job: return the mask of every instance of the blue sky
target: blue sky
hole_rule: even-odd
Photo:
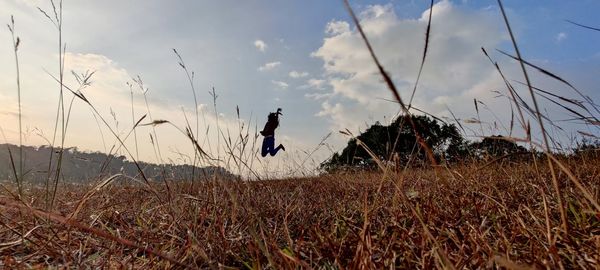
[[[216,126],[211,96],[207,92],[214,86],[219,96],[217,102],[222,127],[234,130],[240,126],[235,114],[238,105],[245,125],[262,127],[267,113],[281,107],[284,113],[277,138],[289,146],[283,155],[258,163],[267,171],[295,170],[289,160],[301,160],[330,132],[334,132],[325,148],[313,155],[316,163],[342,147],[347,139],[336,131],[346,128],[356,132],[377,121],[385,122],[398,113],[397,105],[381,100],[391,97],[381,82],[341,1],[190,1],[161,1],[157,0],[115,1],[64,1],[64,38],[67,44],[67,71],[97,70],[93,85],[85,92],[108,119],[114,111],[119,132],[125,134],[132,121],[129,89],[125,83],[140,75],[149,89],[148,95],[153,116],[183,125],[181,106],[192,117],[194,104],[188,83],[171,49],[176,47],[195,76],[195,84],[199,100],[206,112],[201,127]],[[484,101],[494,113],[482,112],[482,120],[509,122],[510,110],[506,101],[496,97],[492,90],[504,90],[502,82],[478,48],[484,46],[492,53],[496,47],[512,52],[496,1],[435,1],[431,48],[418,92],[415,97],[415,105],[439,116],[449,116],[447,107],[463,119],[474,117],[473,98]],[[600,99],[597,87],[600,82],[600,34],[565,22],[566,18],[598,28],[600,21],[590,10],[600,10],[600,2],[592,0],[570,1],[514,1],[504,1],[524,57],[564,77],[595,100]],[[58,88],[44,71],[56,74],[57,58],[56,30],[36,8],[50,9],[49,0],[3,0],[0,4],[0,16],[7,23],[14,14],[22,44],[20,52],[23,85],[24,123],[28,129],[27,144],[43,144],[45,136],[52,133],[58,93]],[[407,1],[351,1],[372,40],[377,52],[405,98],[409,97],[422,53],[428,0]],[[0,120],[8,141],[15,143],[17,138],[15,73],[9,33],[5,28],[0,33],[0,60],[0,101],[8,105],[0,111]],[[100,136],[91,130],[98,130],[90,111],[82,104],[77,103],[66,145],[88,150],[105,150]],[[161,126],[158,130],[165,155],[178,162],[178,152],[191,153],[181,135]],[[570,90],[532,71],[534,84],[571,97]],[[156,161],[146,130],[140,130],[140,160]],[[492,54],[512,79],[522,80],[517,65],[497,53]],[[140,116],[146,110],[139,90],[135,95],[135,108]],[[595,129],[573,125],[567,128],[564,137],[580,128],[598,135]],[[565,117],[558,109],[544,103],[555,120]],[[218,134],[209,132],[205,144],[216,144]],[[485,133],[504,133],[502,129],[489,128]]]

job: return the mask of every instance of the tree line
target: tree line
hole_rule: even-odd
[[[64,149],[62,159],[60,178],[63,181],[75,183],[83,183],[94,179],[101,178],[118,173],[132,177],[139,177],[139,170],[133,161],[127,160],[125,156],[119,155],[110,155],[99,152],[83,152],[74,147]],[[35,183],[42,183],[55,175],[59,148],[53,148],[49,146],[23,146],[24,163],[25,173],[24,179],[28,182]],[[215,174],[227,177],[233,177],[233,175],[223,168],[214,166],[200,167],[183,164],[166,164],[162,165],[138,161],[146,177],[152,180],[173,179],[191,179],[194,173],[195,179],[206,178]],[[15,180],[13,167],[18,168],[19,159],[16,155],[19,151],[19,146],[10,144],[0,144],[0,180]],[[11,162],[10,152],[13,156]]]
[[[489,136],[474,142],[465,139],[454,124],[450,124],[437,120],[425,115],[411,115],[412,124],[406,117],[398,117],[389,125],[383,125],[378,121],[358,136],[349,140],[346,147],[340,152],[334,154],[327,160],[320,164],[320,168],[328,172],[346,169],[373,169],[377,167],[377,163],[374,158],[390,163],[394,166],[426,166],[431,163],[424,148],[418,143],[416,134],[418,134],[429,148],[438,163],[453,163],[469,161],[497,159],[503,159],[523,161],[542,154],[533,149],[528,149],[501,135]],[[594,150],[600,149],[600,141],[584,140],[573,150],[573,154],[580,154]]]

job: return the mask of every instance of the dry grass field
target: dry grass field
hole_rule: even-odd
[[[310,268],[322,269],[447,268],[467,269],[504,267],[512,269],[592,269],[600,267],[600,215],[563,172],[558,175],[568,215],[568,232],[563,229],[548,170],[543,164],[537,170],[533,164],[513,164],[500,162],[492,164],[470,164],[448,168],[410,170],[399,173],[357,173],[333,175],[312,178],[263,181],[240,181],[208,179],[194,183],[170,182],[170,192],[158,184],[152,187],[157,193],[150,191],[148,186],[120,183],[103,186],[65,186],[60,189],[57,211],[47,213],[37,209],[43,207],[41,190],[32,189],[27,208],[5,195],[1,197],[0,238],[7,242],[0,244],[1,264],[9,268],[44,268],[50,265],[74,268],[212,268],[287,269]],[[593,195],[597,202],[600,198],[600,159],[596,156],[564,161],[575,169],[573,173]]]

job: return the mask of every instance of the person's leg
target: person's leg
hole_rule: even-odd
[[[272,155],[274,154],[271,154],[274,149],[274,136],[266,136],[263,141],[262,151],[262,155],[264,158],[267,154],[268,153]]]
[[[273,148],[273,144],[272,142],[269,148],[269,137],[264,137],[261,150],[261,155],[262,157],[266,157],[267,153],[268,153],[271,151],[269,150]]]
[[[285,149],[283,145],[281,143],[278,147],[273,149],[273,146],[271,149],[269,152],[269,153],[271,156],[275,156],[279,150],[281,150],[285,151]],[[273,141],[272,145],[274,146],[274,138],[273,136]]]
[[[268,153],[272,156],[275,156],[277,153],[281,148],[281,146],[276,147],[278,148],[270,149],[272,150]]]

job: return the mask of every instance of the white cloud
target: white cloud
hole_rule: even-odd
[[[311,79],[308,81],[308,85],[316,89],[323,89],[324,86],[327,82],[325,80],[319,79]]]
[[[459,105],[475,97],[490,97],[489,91],[502,85],[491,65],[481,52],[481,47],[493,48],[506,39],[498,17],[494,10],[468,10],[454,6],[450,1],[444,0],[434,5],[431,34],[427,59],[413,105],[435,114],[446,114],[446,104],[454,110],[453,105]],[[385,86],[361,37],[355,29],[351,30],[348,23],[340,21],[332,21],[327,25],[322,46],[311,55],[324,61],[324,81],[317,80],[309,81],[307,85],[314,89],[323,89],[323,85],[330,85],[332,89],[329,96],[317,95],[323,107],[318,115],[330,120],[334,128],[359,126],[370,117],[394,116],[398,110],[397,104],[381,100],[391,98],[390,92]],[[369,7],[359,15],[361,24],[383,66],[393,79],[403,98],[408,100],[417,75],[424,44],[424,37],[429,11],[424,11],[419,19],[403,19],[396,16],[392,5],[375,5]],[[470,109],[465,106],[458,106],[462,113]]]
[[[281,81],[272,80],[271,83],[278,87],[278,88],[283,89],[287,89],[289,86],[290,85],[285,82]]]
[[[318,90],[325,90],[325,86],[327,85],[328,81],[323,79],[319,79],[311,78],[304,84],[298,87],[298,89],[307,90],[307,89]],[[322,93],[318,94],[321,95],[322,95]]]
[[[254,45],[259,51],[264,52],[266,51],[264,50],[266,50],[268,46],[267,45],[264,41],[260,40],[255,40],[254,43]]]
[[[308,93],[304,95],[305,97],[310,99],[319,100],[328,98],[332,96],[332,94],[328,93],[323,94],[321,93]]]
[[[338,35],[351,32],[350,31],[350,26],[347,22],[343,21],[332,21],[327,24],[326,29],[326,33],[332,35]]]
[[[93,83],[92,84],[87,91],[95,92],[102,95],[111,95],[111,92],[117,92],[126,93],[130,91],[125,87],[125,83],[130,80],[132,76],[127,71],[112,60],[103,55],[93,54],[71,53],[67,52],[65,56],[65,68],[67,72],[73,71],[77,73],[83,73],[86,71],[95,72],[92,78]]]
[[[307,72],[303,72],[295,71],[296,70],[289,72],[289,76],[293,78],[301,78],[306,77],[310,74]]]
[[[266,71],[271,70],[281,65],[281,62],[277,61],[273,62],[271,62],[267,63],[257,69],[260,71]]]
[[[324,89],[324,85],[328,82],[326,80],[320,79],[312,79],[308,80],[308,86],[314,89],[322,90]]]
[[[370,112],[359,106],[350,105],[339,102],[330,103],[330,101],[326,100],[321,103],[322,108],[320,112],[315,115],[328,118],[331,121],[334,131],[349,129],[353,132],[357,132],[361,127],[366,128],[367,121],[372,123],[375,116],[374,113]],[[386,104],[382,105],[392,112],[395,104]],[[380,114],[379,117],[384,118]]]
[[[565,38],[566,40],[568,36],[565,32],[561,32],[559,33],[555,36],[555,38],[556,42],[560,43],[561,42],[565,40]]]

